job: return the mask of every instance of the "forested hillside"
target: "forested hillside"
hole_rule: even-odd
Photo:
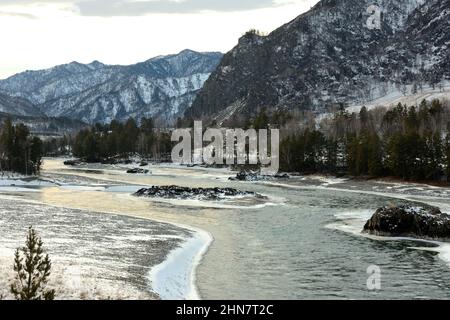
[[[393,176],[408,180],[440,180],[450,175],[450,136],[449,132],[450,116],[450,103],[434,100],[431,102],[423,101],[418,107],[401,105],[389,109],[381,107],[368,111],[364,106],[359,113],[349,113],[343,109],[337,112],[332,116],[317,123],[313,120],[307,121],[298,126],[298,121],[292,119],[283,124],[283,131],[284,137],[280,147],[282,170],[306,173],[326,173],[357,176],[368,176],[372,177]]]

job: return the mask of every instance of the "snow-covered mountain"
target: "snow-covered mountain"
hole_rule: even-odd
[[[47,116],[67,117],[84,121],[88,123],[101,122],[108,122],[114,119],[119,120],[124,120],[131,116],[139,119],[143,117],[152,117],[166,123],[174,121],[178,116],[182,116],[184,112],[191,104],[197,93],[209,76],[215,69],[222,57],[222,53],[201,53],[188,50],[184,50],[178,54],[158,57],[130,66],[118,66],[106,65],[96,61],[89,64],[82,64],[75,62],[45,70],[23,72],[0,82],[0,91],[14,97],[19,97],[28,100]]]
[[[43,113],[30,102],[23,98],[13,97],[0,93],[0,112],[5,114],[9,114],[19,116],[43,116]]]
[[[266,36],[250,31],[240,39],[238,45],[225,55],[217,69],[209,78],[186,115],[190,117],[214,118],[222,123],[232,116],[253,115],[264,106],[270,110],[311,110],[319,114],[327,111],[339,104],[350,105],[361,105],[388,95],[400,93],[405,95],[431,87],[433,90],[450,79],[450,0],[322,0],[310,10]]]

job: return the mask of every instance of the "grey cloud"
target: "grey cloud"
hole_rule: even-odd
[[[223,12],[244,11],[248,10],[272,7],[279,6],[274,0],[185,0],[181,1],[159,0],[94,0],[87,0],[76,3],[82,15],[93,16],[133,16],[142,15],[150,13],[195,13],[208,10],[213,11]]]
[[[36,19],[37,17],[31,14],[22,13],[16,12],[8,12],[0,11],[0,16],[4,16],[17,17],[29,19]]]
[[[34,4],[38,4],[42,3],[46,4],[51,3],[55,4],[66,3],[73,3],[77,1],[75,0],[0,0],[0,6],[7,5],[19,5]]]
[[[74,10],[85,16],[101,16],[105,17],[116,16],[138,16],[153,13],[195,13],[203,11],[229,12],[253,10],[254,9],[267,8],[281,6],[274,0],[0,0],[0,7],[6,5],[49,4],[60,4],[62,3],[72,5]],[[309,1],[307,0],[296,0],[299,1]]]

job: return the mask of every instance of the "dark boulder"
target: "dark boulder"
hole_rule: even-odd
[[[234,181],[262,181],[280,179],[288,179],[290,178],[288,174],[265,175],[261,175],[259,172],[242,170],[238,173],[237,173],[236,177],[230,177],[229,180]]]
[[[149,172],[149,170],[145,169],[138,168],[134,168],[134,169],[127,170],[127,173],[130,174],[148,174]]]
[[[76,166],[81,164],[81,161],[77,160],[66,160],[68,161],[64,161],[64,165],[69,166]]]
[[[411,237],[429,239],[450,239],[450,215],[441,212],[438,208],[432,207],[428,208],[405,206],[387,207],[379,208],[364,227],[364,232],[375,235],[382,236],[405,237]]]
[[[260,180],[260,178],[258,175],[258,173],[251,171],[241,171],[236,175],[235,179],[231,179],[233,180],[242,181],[253,181]]]

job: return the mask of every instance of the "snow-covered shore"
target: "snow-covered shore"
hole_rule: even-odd
[[[0,230],[2,235],[0,245],[0,294],[5,299],[12,299],[7,289],[14,276],[12,268],[15,248],[23,245],[26,229],[31,225],[35,226],[43,239],[53,262],[53,270],[50,286],[57,289],[57,299],[150,299],[154,298],[199,299],[199,295],[195,285],[195,270],[212,240],[206,232],[149,220],[148,224],[137,224],[136,218],[119,216],[112,214],[108,218],[98,214],[66,208],[43,206],[37,202],[17,199],[9,195],[0,195]],[[152,269],[159,270],[158,275],[154,280],[158,287],[151,287],[146,274]],[[157,247],[148,252],[138,252],[137,248],[144,249],[143,244],[157,242]],[[137,273],[126,276],[132,260],[132,269],[142,270]],[[124,283],[121,278],[134,278],[133,283]],[[11,193],[12,189],[0,187],[0,192]],[[177,295],[157,295],[161,292],[178,293]],[[113,231],[116,224],[122,224],[121,230]],[[78,249],[74,252],[68,251],[68,245]],[[175,288],[172,281],[165,282],[168,277],[179,285]],[[123,255],[123,249],[128,247],[127,254]],[[98,239],[94,242],[88,240],[92,238]],[[139,272],[144,280],[140,281]],[[119,259],[118,252],[122,252]]]
[[[211,234],[203,230],[190,228],[194,233],[193,237],[189,238],[181,247],[171,252],[164,262],[152,268],[149,273],[149,277],[153,291],[163,300],[200,300],[201,298],[196,282],[196,270],[214,239]],[[187,227],[179,225],[179,227]]]

